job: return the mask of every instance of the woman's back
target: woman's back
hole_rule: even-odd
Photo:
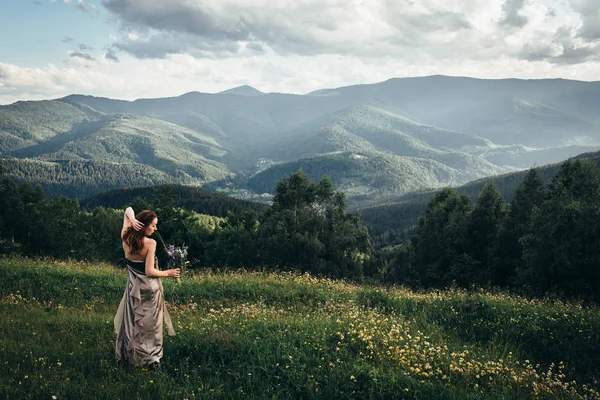
[[[132,261],[145,261],[149,250],[147,245],[147,241],[154,239],[147,238],[142,238],[143,247],[139,252],[135,253],[133,252],[131,247],[123,240],[122,245],[124,252],[125,258]]]

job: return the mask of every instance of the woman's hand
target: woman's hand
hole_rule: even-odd
[[[128,207],[125,211],[122,230],[121,233],[121,237],[123,240],[123,237],[129,227],[133,227],[135,231],[140,231],[144,228],[144,224],[139,221],[135,218],[135,214],[132,208]]]
[[[169,277],[178,278],[180,277],[180,269],[178,268],[174,268],[176,269],[170,269],[166,271]]]
[[[131,220],[132,227],[137,231],[141,231],[144,227],[144,224],[137,220],[138,219],[133,218],[133,220]]]

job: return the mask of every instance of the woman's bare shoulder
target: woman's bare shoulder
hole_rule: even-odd
[[[156,241],[153,239],[148,237],[144,237],[143,240],[143,244],[145,248],[156,248]]]

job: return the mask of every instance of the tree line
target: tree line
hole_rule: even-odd
[[[550,292],[571,296],[600,298],[600,170],[596,163],[586,160],[564,162],[548,185],[544,186],[540,172],[536,169],[530,169],[517,189],[513,198],[507,205],[492,179],[485,185],[474,204],[467,195],[458,195],[454,189],[447,188],[437,192],[429,202],[412,238],[380,261],[384,280],[428,287],[469,286],[491,286],[508,287],[538,295]]]
[[[600,170],[594,161],[579,159],[564,163],[546,186],[538,169],[532,169],[525,175],[509,203],[505,201],[493,180],[486,184],[475,201],[451,188],[438,191],[430,200],[411,238],[394,247],[392,251],[374,248],[368,230],[361,224],[358,214],[348,212],[344,194],[333,190],[331,179],[323,178],[316,184],[301,170],[283,179],[277,184],[272,205],[259,210],[243,209],[220,216],[207,215],[178,206],[178,187],[167,185],[154,192],[151,201],[138,196],[130,202],[134,210],[153,209],[159,214],[159,231],[169,244],[188,245],[192,267],[296,270],[336,278],[361,279],[366,277],[418,287],[504,287],[539,295],[550,293],[598,299],[600,291]],[[48,199],[40,188],[25,184],[18,185],[0,171],[0,253],[121,262],[123,254],[118,234],[122,221],[122,211],[104,207],[84,208],[77,201],[62,197]]]
[[[300,271],[328,277],[357,279],[367,274],[374,274],[371,242],[367,229],[361,225],[358,214],[348,213],[344,193],[334,191],[331,180],[325,177],[318,183],[311,182],[304,172],[300,171],[280,181],[277,186],[273,204],[263,212],[249,210],[230,212],[224,217],[206,215],[176,206],[177,187],[166,185],[157,193],[153,193],[152,203],[139,196],[130,202],[134,210],[154,209],[159,217],[159,231],[168,244],[187,245],[192,268],[208,267],[257,268]],[[25,184],[18,185],[0,169],[0,253],[107,261],[121,264],[123,255],[119,234],[123,216],[122,210],[100,207],[91,210],[81,207],[78,201],[63,197],[48,199],[41,188]],[[164,265],[166,254],[159,252],[159,257]],[[210,208],[219,209],[213,203]]]
[[[178,184],[130,187],[112,189],[90,197],[81,201],[81,205],[89,210],[99,207],[113,208],[118,209],[125,208],[137,198],[142,198],[150,203],[154,203],[158,196],[166,190],[173,199],[174,206],[213,216],[226,217],[228,212],[239,213],[249,210],[254,210],[258,213],[262,213],[269,207],[265,204],[239,199],[220,194],[197,187]]]

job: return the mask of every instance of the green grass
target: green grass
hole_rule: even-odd
[[[165,353],[159,369],[136,368],[117,362],[114,355],[113,317],[125,287],[126,272],[107,265],[0,257],[0,398],[18,399],[67,398],[145,399],[156,398],[283,398],[401,398],[448,399],[594,398],[598,398],[600,348],[600,309],[575,303],[562,303],[549,300],[531,300],[500,293],[449,291],[413,292],[400,287],[390,288],[354,284],[287,273],[235,272],[200,272],[184,278],[179,286],[175,280],[164,280],[165,294],[178,336],[165,338]]]

